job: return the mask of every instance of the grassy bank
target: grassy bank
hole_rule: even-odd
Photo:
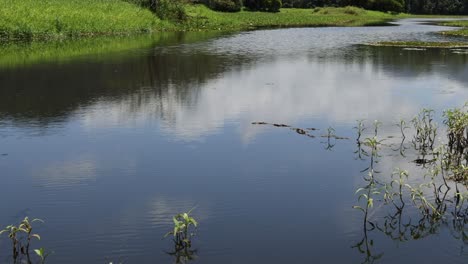
[[[299,9],[283,9],[278,13],[252,12],[243,11],[236,13],[223,13],[213,11],[202,5],[185,5],[186,20],[177,22],[171,22],[159,19],[149,10],[134,4],[120,0],[0,0],[0,39],[49,39],[78,37],[83,36],[116,35],[132,34],[144,32],[175,31],[220,30],[241,30],[264,27],[331,26],[356,26],[379,25],[399,17],[385,13],[365,10],[351,7],[339,8]]]
[[[295,27],[308,26],[312,27],[329,26],[364,26],[381,25],[386,23],[399,17],[400,16],[374,11],[369,11],[362,9],[352,7],[338,8],[295,9],[281,9],[281,12],[277,13],[255,12],[243,11],[235,13],[222,13],[213,11],[201,5],[193,5],[186,8],[189,17],[187,21],[178,26],[188,30],[194,29],[239,30],[272,27]]]
[[[0,38],[5,39],[36,39],[61,38],[91,35],[112,35],[131,34],[141,32],[150,31],[155,28],[163,28],[171,26],[169,23],[159,20],[148,10],[120,0],[43,0],[39,1],[35,0],[0,0]]]

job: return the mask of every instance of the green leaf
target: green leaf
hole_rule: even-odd
[[[364,188],[360,188],[356,190],[355,194],[359,193],[360,191],[364,190]]]
[[[358,206],[353,206],[352,208],[360,210],[363,212],[365,212],[365,211],[362,207]]]
[[[192,218],[193,225],[196,227],[198,226],[198,224],[196,220]]]
[[[182,216],[185,221],[188,222],[189,222],[189,217],[187,213],[184,213]]]
[[[34,234],[30,236],[33,237],[34,237],[38,239],[39,240],[41,240],[41,238],[38,234]]]
[[[44,249],[42,248],[38,249],[35,249],[34,251],[39,257],[43,258],[44,256]]]
[[[359,200],[363,197],[367,200],[368,200],[368,196],[366,194],[362,194],[358,197],[358,201],[361,201]]]

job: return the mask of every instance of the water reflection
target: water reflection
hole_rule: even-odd
[[[0,73],[0,111],[3,123],[8,126],[28,127],[32,129],[51,126],[63,123],[78,116],[86,129],[121,125],[132,126],[160,119],[162,128],[166,133],[181,139],[195,139],[218,130],[227,120],[238,120],[247,124],[254,120],[260,120],[293,123],[306,117],[321,117],[332,122],[350,122],[360,118],[373,118],[388,120],[401,113],[414,113],[425,104],[438,105],[467,95],[467,55],[452,54],[439,50],[420,52],[403,51],[398,48],[376,48],[352,47],[347,49],[353,56],[348,59],[344,57],[288,59],[279,58],[262,61],[240,56],[232,57],[195,51],[191,54],[165,53],[157,49],[151,54],[108,64],[94,63],[86,65],[52,65],[22,69],[5,70]],[[255,132],[248,126],[241,126],[242,138],[251,138]]]

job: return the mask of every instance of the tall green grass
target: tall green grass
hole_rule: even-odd
[[[0,38],[5,39],[21,39],[44,38],[71,37],[91,35],[114,35],[150,31],[157,27],[161,29],[172,26],[167,22],[164,22],[156,18],[149,10],[130,3],[118,0],[0,0]]]

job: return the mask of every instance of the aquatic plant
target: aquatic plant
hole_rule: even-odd
[[[421,165],[421,171],[415,175],[409,183],[409,171],[397,167],[393,172],[389,181],[386,177],[376,178],[377,171],[375,167],[380,156],[379,152],[392,144],[386,145],[377,137],[380,123],[374,121],[374,136],[368,137],[360,141],[363,125],[359,123],[356,127],[358,140],[356,144],[359,148],[368,148],[370,164],[363,172],[367,172],[363,177],[365,185],[357,189],[358,198],[357,202],[361,204],[352,207],[364,212],[363,223],[364,238],[354,246],[365,255],[365,262],[369,263],[382,256],[374,254],[372,248],[371,231],[378,230],[392,239],[401,242],[420,239],[438,232],[442,226],[448,226],[453,236],[467,243],[468,239],[468,231],[465,226],[468,222],[468,208],[466,200],[468,196],[468,167],[467,158],[468,118],[467,103],[464,107],[447,110],[443,115],[447,142],[440,136],[436,142],[436,136],[440,133],[438,125],[434,121],[434,110],[424,109],[412,120],[414,135],[411,144],[418,158],[412,161],[417,165]],[[398,149],[389,148],[393,151],[399,151],[402,157],[406,158],[404,150],[410,147],[405,146],[406,130],[411,128],[406,126],[406,122],[402,119],[396,126],[400,128],[402,140]],[[379,208],[380,213],[387,212],[385,216],[369,220],[369,216],[377,213],[369,214],[370,210],[375,207]],[[385,210],[389,204],[394,206],[389,209]],[[418,214],[414,216],[414,208]]]
[[[386,197],[386,186],[377,181],[376,176],[379,172],[374,169],[374,167],[378,160],[379,156],[379,146],[382,140],[377,140],[378,130],[380,122],[376,121],[374,123],[374,137],[365,139],[363,143],[364,146],[370,148],[370,155],[365,155],[369,157],[369,166],[361,172],[367,171],[367,177],[362,178],[369,184],[356,190],[356,194],[359,194],[358,201],[364,200],[365,206],[356,205],[352,208],[357,209],[364,213],[363,222],[363,236],[362,240],[355,244],[352,248],[357,248],[359,252],[366,255],[364,262],[367,263],[371,263],[383,257],[383,253],[378,254],[374,254],[372,248],[374,244],[373,240],[369,238],[368,232],[374,230],[376,227],[375,223],[368,219],[370,209],[374,207],[375,196],[379,196],[384,192]],[[361,146],[361,142],[357,140],[358,148]],[[363,131],[358,129],[358,135]]]
[[[406,129],[411,128],[407,126],[406,125],[406,121],[404,119],[400,119],[400,121],[397,125],[396,123],[397,127],[401,128],[400,129],[400,133],[401,131],[402,138],[406,138],[404,131]]]
[[[0,235],[4,233],[7,233],[12,245],[12,255],[15,262],[20,252],[20,242],[18,237],[18,233],[21,231],[17,226],[13,225],[8,225],[10,226],[6,226],[5,229],[4,229],[0,231]]]
[[[40,219],[33,219],[30,221],[28,217],[25,217],[21,222],[19,226],[19,229],[24,232],[26,233],[26,241],[27,239],[26,245],[25,252],[29,252],[30,243],[32,238],[35,238],[39,240],[42,238],[39,236],[41,235],[32,233],[33,229],[32,223],[37,222],[45,223],[44,222],[44,221]]]
[[[353,128],[357,130],[357,137],[356,141],[359,143],[360,143],[360,139],[362,135],[362,134],[366,129],[365,124],[364,126],[364,121],[362,118],[361,120],[357,120],[358,124],[354,127]]]
[[[437,133],[437,125],[434,121],[433,114],[434,110],[425,108],[421,110],[421,111],[417,116],[412,119],[412,122],[416,132],[412,142],[413,142],[414,148],[421,153],[422,157],[423,156],[427,155],[429,150],[433,149]]]
[[[48,256],[54,252],[47,251],[43,248],[38,248],[40,249],[35,249],[34,251],[36,254],[40,259],[41,260],[41,264],[44,264]],[[112,263],[113,262],[109,263],[112,264]]]
[[[193,209],[192,208],[189,212],[177,214],[177,215],[173,217],[173,230],[167,233],[166,233],[165,237],[171,235],[173,236],[173,240],[177,248],[182,249],[186,248],[190,248],[192,243],[191,239],[194,234],[195,233],[191,232],[192,228],[197,228],[198,222],[192,217],[190,215]]]
[[[15,263],[20,254],[26,255],[29,264],[30,263],[29,250],[31,242],[33,238],[40,240],[40,235],[33,232],[33,222],[45,222],[40,219],[34,219],[30,220],[26,217],[17,225],[10,225],[6,227],[2,230],[0,230],[0,234],[7,233],[9,238],[11,242],[12,250],[12,256]],[[21,236],[22,233],[25,236]],[[23,244],[23,239],[25,241]]]
[[[456,167],[461,167],[463,161],[467,166],[468,162],[468,101],[463,108],[458,108],[446,110],[444,113],[445,118],[444,123],[447,127],[448,147],[449,158],[451,163]]]

